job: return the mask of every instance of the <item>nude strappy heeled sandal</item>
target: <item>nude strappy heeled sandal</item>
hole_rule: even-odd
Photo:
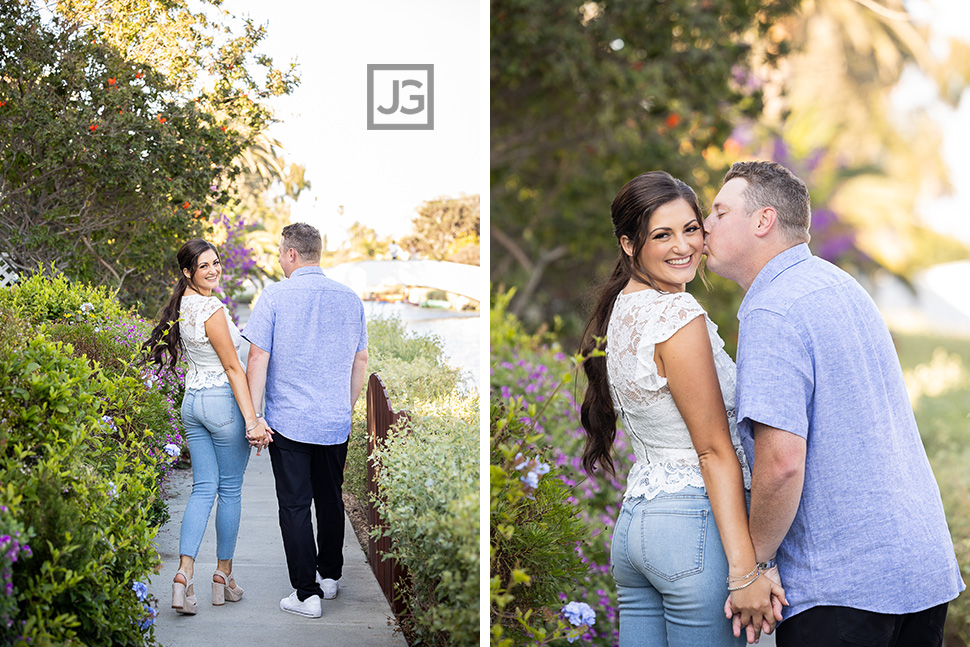
[[[228,583],[234,579],[234,575],[230,572],[228,575],[217,569],[213,574],[213,578],[218,576],[222,577],[224,581],[221,583],[213,580],[212,585],[212,605],[219,606],[225,604],[226,601],[237,602],[242,598],[244,591],[240,586],[231,587]]]
[[[194,590],[194,580],[189,578],[183,570],[179,569],[176,574],[181,574],[186,581],[185,583],[174,581],[172,591],[172,606],[179,614],[194,615],[197,613],[197,599]]]

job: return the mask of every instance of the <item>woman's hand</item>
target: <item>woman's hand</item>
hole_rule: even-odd
[[[250,445],[257,448],[257,456],[259,456],[262,449],[272,442],[272,429],[268,427],[264,419],[260,417],[256,419],[255,427],[246,432],[246,437],[249,441]]]
[[[753,643],[758,639],[765,623],[769,625],[768,634],[774,628],[775,620],[772,609],[771,598],[772,582],[761,573],[749,586],[730,592],[729,600],[733,613],[734,636],[739,637],[741,633],[741,626],[746,628],[748,642]]]
[[[748,644],[758,641],[761,633],[771,634],[774,630],[776,623],[782,620],[782,606],[789,605],[776,567],[760,572],[758,580],[751,585],[740,590],[731,592],[725,604],[725,616],[732,619],[734,636],[740,637],[743,626]],[[767,594],[767,601],[763,596]]]

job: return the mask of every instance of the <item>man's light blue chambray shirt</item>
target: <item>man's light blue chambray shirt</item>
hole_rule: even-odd
[[[268,425],[288,439],[309,444],[328,445],[340,444],[348,439],[351,428],[351,374],[355,354],[367,347],[366,321],[362,301],[351,289],[326,277],[320,267],[311,266],[295,269],[288,279],[269,285],[263,290],[243,331],[243,336],[252,344],[270,353],[265,394],[266,405],[264,415]]]
[[[914,613],[954,599],[964,588],[945,518],[940,495],[920,438],[891,336],[873,301],[850,275],[810,253],[804,243],[775,256],[760,272],[741,303],[737,369],[737,418],[745,452],[752,465],[759,459],[754,453],[752,420],[805,437],[807,448],[804,488],[796,516],[776,556],[790,606],[784,609],[785,618],[819,605],[844,606],[887,614]]]

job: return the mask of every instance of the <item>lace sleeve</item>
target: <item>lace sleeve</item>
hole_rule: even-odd
[[[216,312],[223,308],[223,304],[215,297],[210,297],[205,299],[195,300],[191,303],[184,314],[190,330],[190,341],[198,343],[204,343],[208,340],[205,329],[205,322]]]
[[[639,347],[637,351],[637,366],[635,377],[636,382],[650,390],[658,390],[666,384],[666,379],[660,376],[656,365],[654,349],[655,345],[671,338],[678,330],[697,317],[705,315],[704,310],[691,294],[685,292],[664,295],[652,304],[645,321],[641,322],[642,330]]]

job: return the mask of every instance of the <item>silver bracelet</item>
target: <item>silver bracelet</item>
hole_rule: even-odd
[[[759,572],[754,578],[747,582],[737,587],[733,587],[733,588],[729,586],[727,590],[730,592],[738,591],[752,585],[760,576],[762,574]]]
[[[757,565],[757,569],[762,572],[769,570],[776,567],[776,562],[773,557],[765,562],[759,562]]]
[[[759,573],[760,570],[758,565],[752,570],[752,571],[745,575],[740,577],[732,577],[729,575],[725,582],[729,585],[733,582],[737,582],[746,580]]]

